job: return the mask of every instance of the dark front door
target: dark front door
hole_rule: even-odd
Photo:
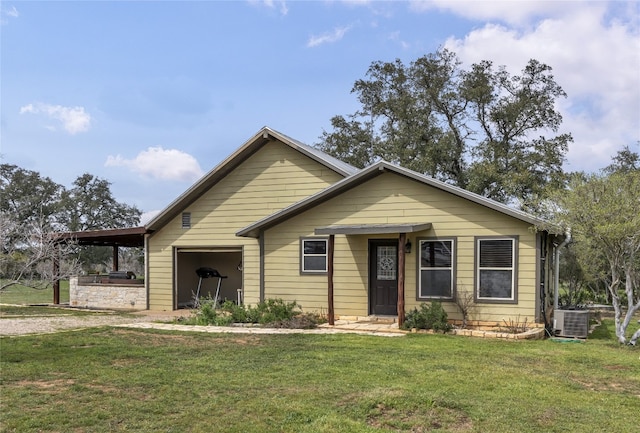
[[[370,313],[376,315],[396,315],[398,294],[397,289],[398,285],[397,276],[398,240],[371,240],[369,246],[369,252],[370,262],[369,269]]]

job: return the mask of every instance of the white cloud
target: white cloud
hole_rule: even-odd
[[[573,8],[575,1],[506,0],[498,1],[464,0],[414,0],[410,2],[410,9],[419,12],[427,12],[434,9],[450,12],[454,14],[468,19],[484,21],[497,20],[512,24],[522,24],[534,17],[539,17]]]
[[[407,42],[401,39],[399,30],[395,32],[392,32],[388,37],[389,40],[393,41],[398,43],[403,50],[406,50],[410,48],[410,44]]]
[[[8,19],[5,17],[14,18],[18,18],[20,15],[19,11],[17,10],[15,6],[13,6],[9,9],[2,9],[0,12],[0,25],[3,25],[8,24]]]
[[[333,43],[338,41],[342,39],[347,32],[351,29],[351,26],[342,27],[336,28],[332,31],[323,34],[318,36],[311,36],[307,43],[307,47],[315,47],[327,43]]]
[[[552,67],[555,79],[567,93],[568,98],[559,102],[558,107],[564,118],[562,132],[572,132],[574,139],[568,154],[569,170],[596,170],[605,166],[618,149],[626,145],[634,146],[640,138],[640,44],[637,25],[631,20],[612,19],[613,12],[605,8],[603,3],[592,4],[571,2],[534,2],[546,5],[550,3],[564,3],[563,9],[543,19],[519,26],[511,26],[489,23],[469,33],[462,39],[451,38],[445,43],[445,47],[457,53],[466,66],[481,60],[492,60],[495,65],[504,65],[511,74],[518,74],[532,57]]]
[[[280,14],[284,16],[288,15],[288,7],[286,1],[282,0],[249,0],[249,3],[256,6],[264,6],[270,9],[279,9]]]
[[[38,103],[26,105],[20,108],[20,114],[30,113],[33,114],[43,114],[49,118],[59,121],[67,132],[73,135],[81,132],[85,132],[89,130],[91,125],[91,115],[85,111],[84,107],[66,107],[59,105],[54,105],[38,102]],[[47,124],[46,129],[55,130],[53,126]]]
[[[12,6],[11,9],[4,11],[4,13],[8,16],[15,18],[19,17],[20,14],[19,13],[15,6]]]
[[[146,150],[141,152],[133,159],[126,159],[120,155],[114,156],[108,156],[105,166],[119,167],[124,167],[143,176],[155,179],[179,181],[192,181],[196,180],[204,174],[195,157],[176,149],[164,149],[161,147],[150,147]]]
[[[140,224],[144,226],[146,224],[152,220],[154,218],[162,211],[160,210],[153,210],[151,211],[145,212],[141,214],[140,220]]]

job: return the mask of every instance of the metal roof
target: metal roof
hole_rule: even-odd
[[[277,131],[265,126],[233,153],[206,174],[145,225],[148,230],[157,230],[177,215],[253,154],[270,141],[277,140],[289,146],[339,174],[346,177],[358,172],[358,169],[319,150],[291,138]]]
[[[536,227],[547,226],[544,221],[532,215],[479,195],[421,174],[384,161],[379,161],[305,199],[291,205],[246,227],[236,233],[237,236],[258,237],[261,231],[274,226],[296,215],[312,208],[353,188],[385,172],[391,172],[444,191],[531,224]]]
[[[144,236],[148,231],[143,227],[135,227],[133,228],[94,230],[90,231],[67,232],[56,234],[58,239],[63,240],[74,241],[81,245],[105,246],[144,247]]]
[[[350,235],[371,234],[400,233],[412,233],[430,229],[433,225],[430,223],[409,223],[407,224],[365,224],[343,225],[335,225],[317,228],[315,230],[315,235],[340,234]]]

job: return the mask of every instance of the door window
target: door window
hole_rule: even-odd
[[[397,246],[377,246],[377,280],[396,280],[397,260]]]

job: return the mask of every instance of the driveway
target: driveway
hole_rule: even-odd
[[[0,336],[13,336],[35,334],[44,334],[93,327],[143,323],[164,322],[169,322],[178,317],[186,315],[190,312],[153,312],[145,311],[125,315],[100,312],[85,315],[63,314],[57,314],[49,316],[28,316],[4,317],[0,318]]]
[[[183,325],[170,323],[176,318],[188,316],[192,313],[188,309],[170,312],[164,312],[142,311],[125,315],[100,312],[85,315],[59,314],[48,316],[34,316],[4,317],[0,318],[0,336],[12,336],[45,334],[103,326],[110,326],[173,331],[215,333],[285,334],[295,333],[322,334],[349,333],[395,337],[405,335],[397,329],[397,325],[390,324],[358,323],[347,321],[336,321],[336,326],[322,325],[315,329],[295,329],[267,328],[247,326],[203,326]]]

